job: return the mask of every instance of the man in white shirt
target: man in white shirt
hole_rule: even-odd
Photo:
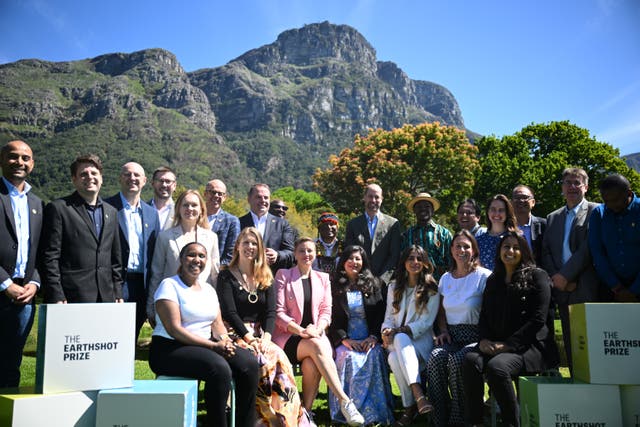
[[[154,195],[149,204],[157,210],[162,231],[173,227],[174,216],[175,208],[172,196],[176,189],[176,173],[170,168],[165,166],[161,166],[154,171],[151,184],[153,189]]]

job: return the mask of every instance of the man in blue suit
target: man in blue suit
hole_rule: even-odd
[[[150,267],[157,236],[161,228],[157,211],[141,199],[141,192],[147,180],[144,169],[139,163],[129,162],[122,166],[119,178],[121,190],[118,194],[104,200],[118,210],[117,214],[119,226],[120,246],[122,255],[122,276],[124,280],[122,293],[125,302],[136,302],[136,338],[146,318],[147,283],[150,277]]]
[[[248,201],[251,210],[244,216],[240,218],[241,229],[252,226],[257,228],[262,236],[264,243],[267,261],[271,268],[274,274],[278,269],[285,268],[289,268],[293,266],[294,256],[293,252],[294,246],[294,232],[287,220],[273,215],[269,213],[270,201],[270,189],[268,185],[264,184],[254,184],[249,191],[248,196]]]
[[[33,168],[34,162],[31,148],[22,141],[11,141],[0,149],[0,162],[3,177],[0,181],[0,237],[3,243],[0,248],[0,388],[17,387],[20,381],[20,368],[24,345],[33,323],[35,311],[35,295],[40,285],[40,279],[36,266],[36,256],[42,225],[44,204],[41,200],[30,192],[31,186],[25,181]]]
[[[208,220],[212,230],[217,235],[221,265],[228,265],[232,258],[235,243],[240,231],[240,223],[237,217],[223,210],[222,206],[227,196],[227,190],[226,186],[221,180],[213,179],[207,183],[205,190],[205,195]]]

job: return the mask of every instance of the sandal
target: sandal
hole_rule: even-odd
[[[417,408],[415,404],[411,406],[406,408],[400,417],[400,418],[395,421],[392,425],[392,427],[406,427],[410,426],[417,415]]]
[[[425,414],[433,410],[433,406],[429,400],[423,395],[424,396],[421,396],[416,400],[417,408],[419,414]]]

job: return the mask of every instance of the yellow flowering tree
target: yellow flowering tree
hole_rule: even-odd
[[[427,192],[440,200],[442,207],[437,213],[443,222],[449,222],[459,202],[470,195],[475,183],[475,177],[480,171],[476,147],[470,144],[463,130],[450,126],[443,126],[436,122],[417,125],[408,125],[392,130],[371,130],[366,136],[356,135],[353,147],[344,149],[338,156],[330,156],[330,168],[316,171],[314,175],[314,185],[318,192],[340,212],[347,215],[363,211],[362,197],[364,186],[369,183],[377,183],[382,187],[384,199],[382,210],[398,218],[407,226],[413,222],[412,213],[407,210],[406,204],[418,192]]]

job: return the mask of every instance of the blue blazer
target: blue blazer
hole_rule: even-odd
[[[140,204],[142,212],[142,223],[143,243],[144,247],[143,254],[144,278],[145,287],[148,287],[148,282],[151,276],[150,271],[156,239],[161,229],[157,212],[152,206],[140,199]],[[119,192],[113,196],[103,200],[117,209],[117,214],[119,226],[119,231],[122,266],[122,277],[126,282],[126,276],[127,266],[130,249],[128,238],[126,218],[120,194]]]
[[[237,217],[221,209],[215,222],[211,225],[211,229],[218,237],[218,242],[221,265],[228,265],[232,258],[234,246],[237,238],[240,232],[240,222]]]

